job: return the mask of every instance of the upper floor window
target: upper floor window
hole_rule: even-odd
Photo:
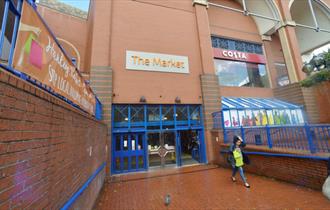
[[[231,50],[234,50],[242,52],[258,54],[263,55],[263,51],[262,46],[261,44],[252,43],[241,41],[231,39],[227,39],[213,36],[211,36],[212,43],[212,47],[215,48],[219,48]]]
[[[269,82],[265,65],[263,64],[258,64],[242,62],[226,60],[214,59],[217,77],[218,75],[219,83],[222,86],[245,87],[262,87],[269,88]]]

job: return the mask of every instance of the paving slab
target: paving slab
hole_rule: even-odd
[[[167,170],[137,174],[117,176],[105,184],[94,209],[97,210],[113,210],[134,209],[138,210],[165,209],[178,209],[182,210],[201,209],[256,210],[269,210],[273,209],[290,210],[330,210],[330,201],[325,198],[320,191],[315,190],[268,178],[247,173],[248,181],[252,188],[245,188],[238,175],[236,183],[232,182],[230,178],[231,174],[231,170],[212,166],[198,166],[196,167]],[[170,199],[169,205],[165,204],[166,195],[169,195]]]

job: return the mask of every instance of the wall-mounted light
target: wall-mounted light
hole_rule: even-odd
[[[147,99],[146,101],[146,98],[143,96],[140,97],[140,102],[142,103],[146,103]]]
[[[177,96],[175,99],[175,103],[181,103],[181,101],[180,97]]]

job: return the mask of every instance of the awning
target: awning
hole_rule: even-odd
[[[280,109],[300,109],[303,107],[298,105],[297,105],[280,100],[273,98],[247,98],[241,97],[237,98],[231,97],[222,97],[222,109],[225,110],[246,110],[244,109],[252,110],[259,109],[257,110],[263,109],[267,110]]]

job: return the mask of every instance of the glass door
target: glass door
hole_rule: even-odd
[[[157,132],[158,133],[149,133],[147,134],[148,144],[149,163],[149,167],[161,166],[162,164],[162,160],[160,152],[161,148],[161,133]]]
[[[176,164],[176,133],[173,131],[168,131],[164,132],[147,133],[148,143],[149,165],[149,167],[156,167],[154,166],[164,167],[168,165]]]

